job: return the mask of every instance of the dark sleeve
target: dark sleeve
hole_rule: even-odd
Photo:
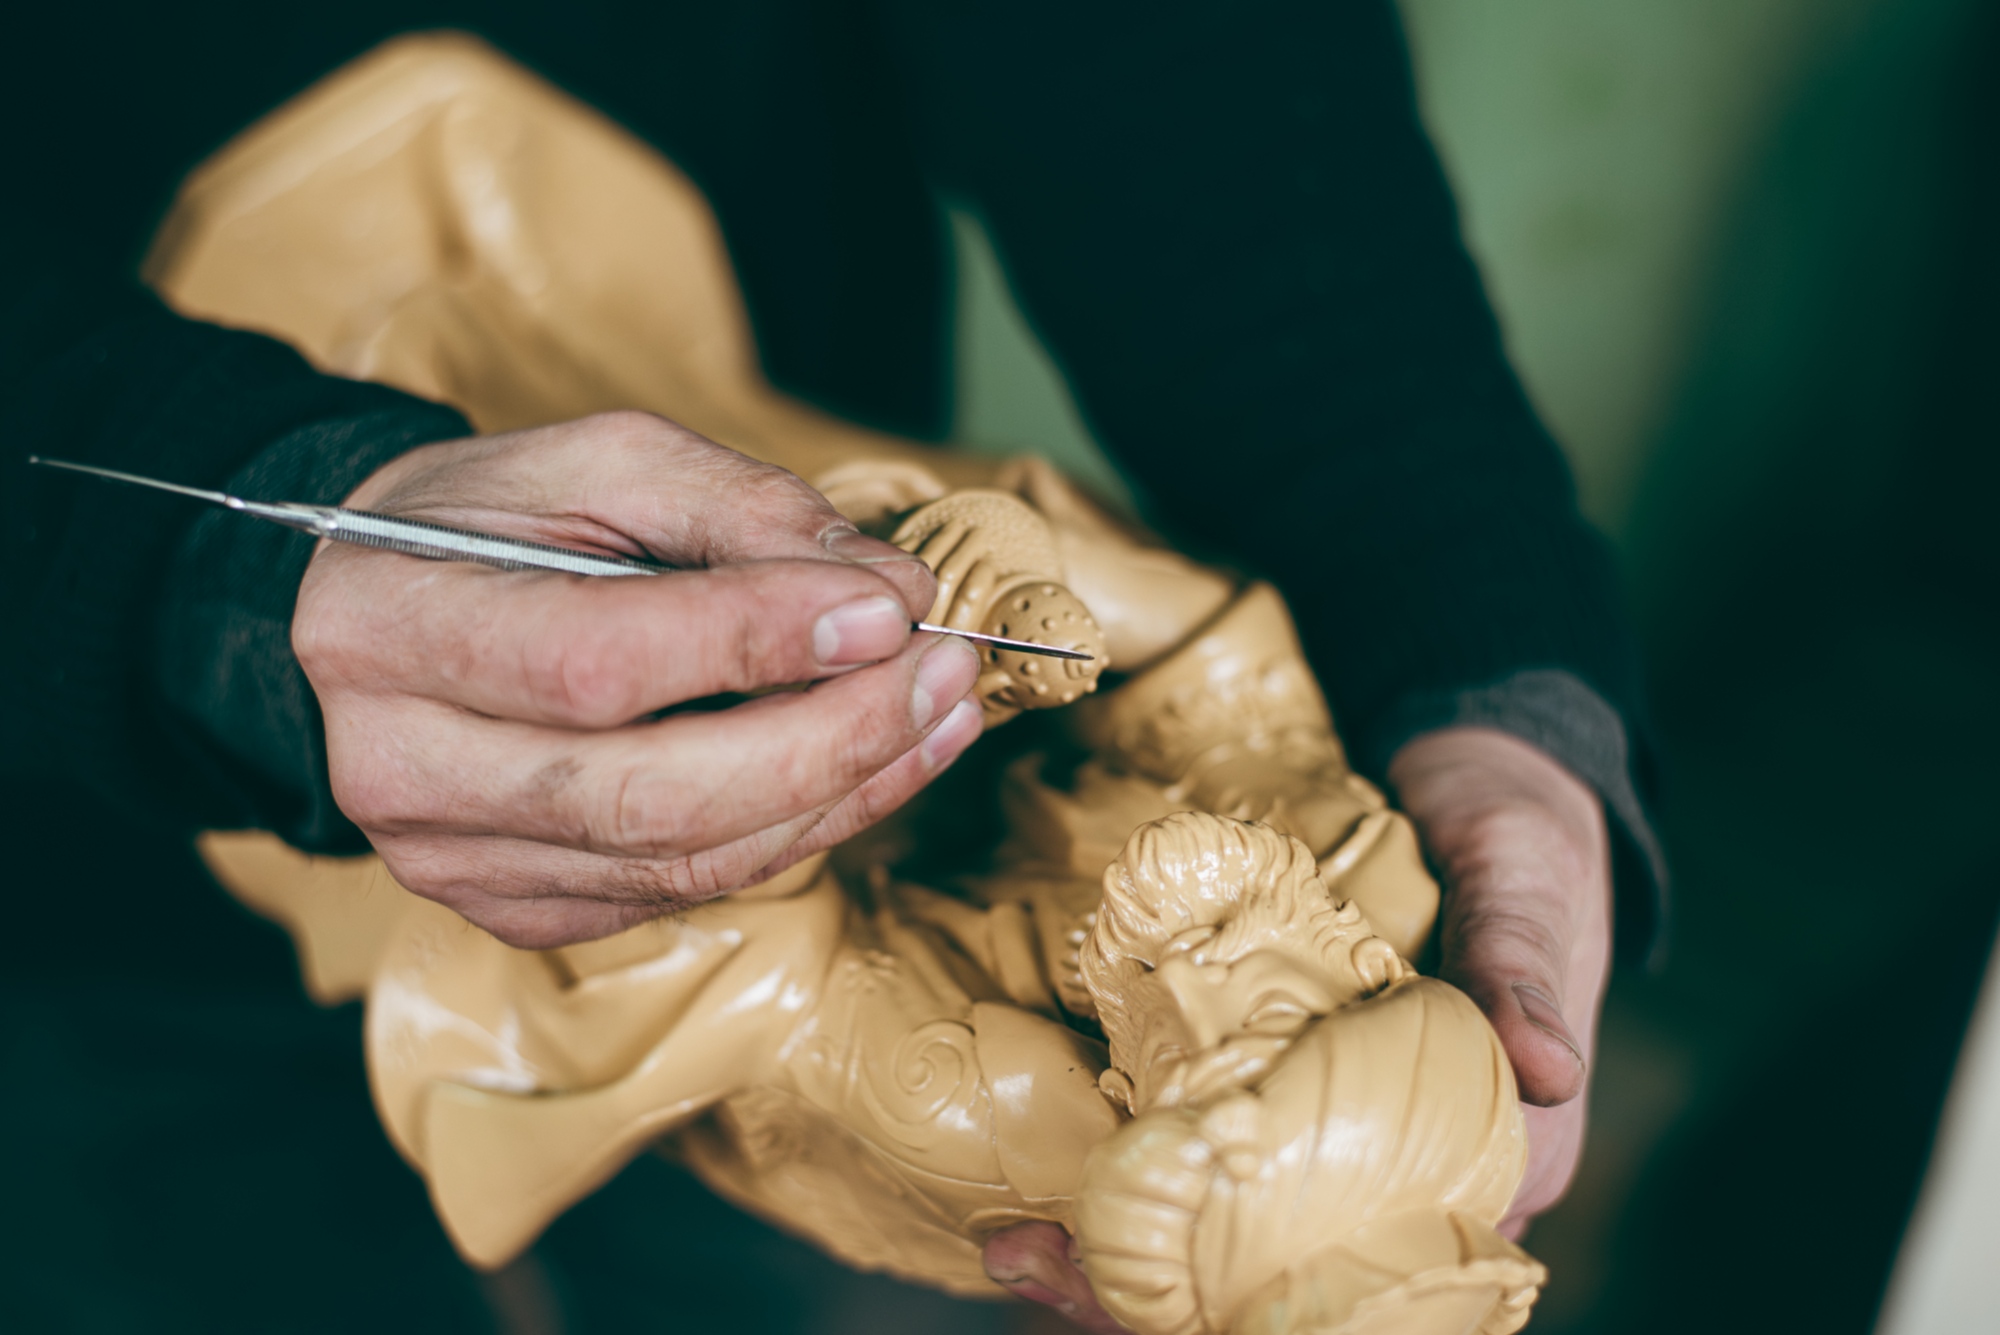
[[[885,0],[883,18],[936,177],[983,212],[1025,311],[1054,352],[1096,432],[1176,538],[1273,578],[1285,592],[1358,765],[1380,777],[1395,749],[1419,731],[1456,721],[1459,698],[1537,671],[1562,673],[1607,705],[1629,739],[1624,782],[1643,794],[1650,769],[1634,652],[1606,545],[1580,516],[1567,467],[1508,365],[1439,165],[1419,121],[1402,35],[1389,0],[1075,5],[1036,0],[945,5]],[[1584,777],[1592,743],[1551,725],[1533,737]],[[1600,790],[1622,841],[1652,846],[1639,807]],[[1623,893],[1651,905],[1659,889],[1656,859],[1625,859],[1638,873]],[[1627,951],[1641,947],[1649,928],[1621,931]]]
[[[0,629],[0,762],[10,775],[74,777],[124,812],[177,828],[263,825],[311,847],[353,848],[357,837],[326,801],[317,712],[288,649],[289,610],[311,545],[308,538],[218,514],[207,520],[196,503],[26,466],[32,454],[90,462],[209,488],[233,485],[276,499],[336,502],[378,464],[418,443],[465,433],[458,414],[386,388],[318,374],[279,341],[178,318],[132,282],[52,262],[43,268],[18,263],[34,246],[12,244],[13,267],[0,271],[0,495],[9,546]]]

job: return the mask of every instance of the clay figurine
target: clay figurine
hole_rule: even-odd
[[[322,367],[451,401],[488,432],[622,407],[653,410],[803,476],[855,522],[921,555],[940,575],[933,621],[1092,646],[1089,668],[990,652],[977,689],[988,725],[1021,740],[1010,763],[937,788],[907,814],[759,885],[599,941],[548,951],[517,951],[393,883],[377,859],[311,859],[256,831],[205,835],[203,853],[232,892],[292,930],[307,986],[323,1001],[365,995],[368,1066],[380,1114],[468,1260],[498,1266],[639,1153],[671,1153],[719,1191],[853,1263],[969,1295],[1001,1293],[979,1266],[983,1239],[1016,1220],[1052,1220],[1072,1229],[1104,1306],[1137,1332],[1501,1333],[1524,1323],[1543,1270],[1494,1231],[1523,1170],[1523,1125],[1508,1064],[1476,1007],[1410,966],[1432,929],[1439,899],[1408,822],[1350,768],[1277,592],[1189,561],[1098,506],[1046,464],[929,448],[836,421],[764,382],[713,215],[689,181],[640,142],[468,37],[400,38],[331,76],[226,147],[190,179],[147,264],[150,282],[183,313],[280,335]],[[997,826],[997,836],[967,843],[953,806]]]

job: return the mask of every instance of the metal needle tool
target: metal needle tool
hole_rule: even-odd
[[[672,568],[612,555],[603,555],[378,513],[310,504],[255,501],[109,469],[29,455],[29,464],[62,469],[186,496],[331,540],[386,549],[429,559],[474,562],[506,570],[544,570],[591,576],[653,575],[670,573]],[[994,647],[1071,660],[1090,661],[1093,656],[1082,651],[920,622],[912,629],[957,636]]]

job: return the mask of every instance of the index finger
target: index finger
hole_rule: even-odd
[[[409,478],[375,501],[400,513],[417,512],[477,528],[498,525],[532,538],[535,519],[578,520],[628,538],[668,566],[702,568],[766,560],[831,560],[874,568],[893,586],[916,620],[928,613],[936,588],[927,566],[908,553],[862,533],[797,475],[747,456],[657,415],[623,410],[448,446],[452,454],[443,466],[408,469]]]
[[[764,561],[646,577],[592,578],[540,572],[508,572],[367,550],[331,549],[317,557],[303,585],[294,626],[294,650],[317,689],[420,695],[502,718],[588,729],[611,727],[686,700],[814,680],[899,653],[912,633],[910,619],[894,588],[869,568],[825,561]]]

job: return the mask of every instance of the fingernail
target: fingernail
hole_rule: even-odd
[[[812,639],[815,658],[824,666],[842,666],[883,660],[896,654],[908,638],[911,623],[907,612],[899,602],[887,596],[877,595],[844,604],[823,614],[814,625]]]
[[[917,665],[912,702],[913,723],[919,728],[926,728],[949,708],[961,701],[977,679],[979,664],[977,655],[968,642],[955,636],[944,636],[928,648]]]
[[[1512,989],[1525,1016],[1531,1023],[1568,1047],[1581,1067],[1586,1063],[1576,1041],[1553,1001],[1532,984],[1516,983]]]
[[[829,553],[840,560],[861,564],[871,564],[895,561],[914,561],[918,558],[891,543],[862,533],[852,528],[837,528],[823,535],[822,543]]]
[[[962,699],[920,745],[920,756],[926,773],[935,773],[957,758],[982,732],[981,706],[974,699]]]

